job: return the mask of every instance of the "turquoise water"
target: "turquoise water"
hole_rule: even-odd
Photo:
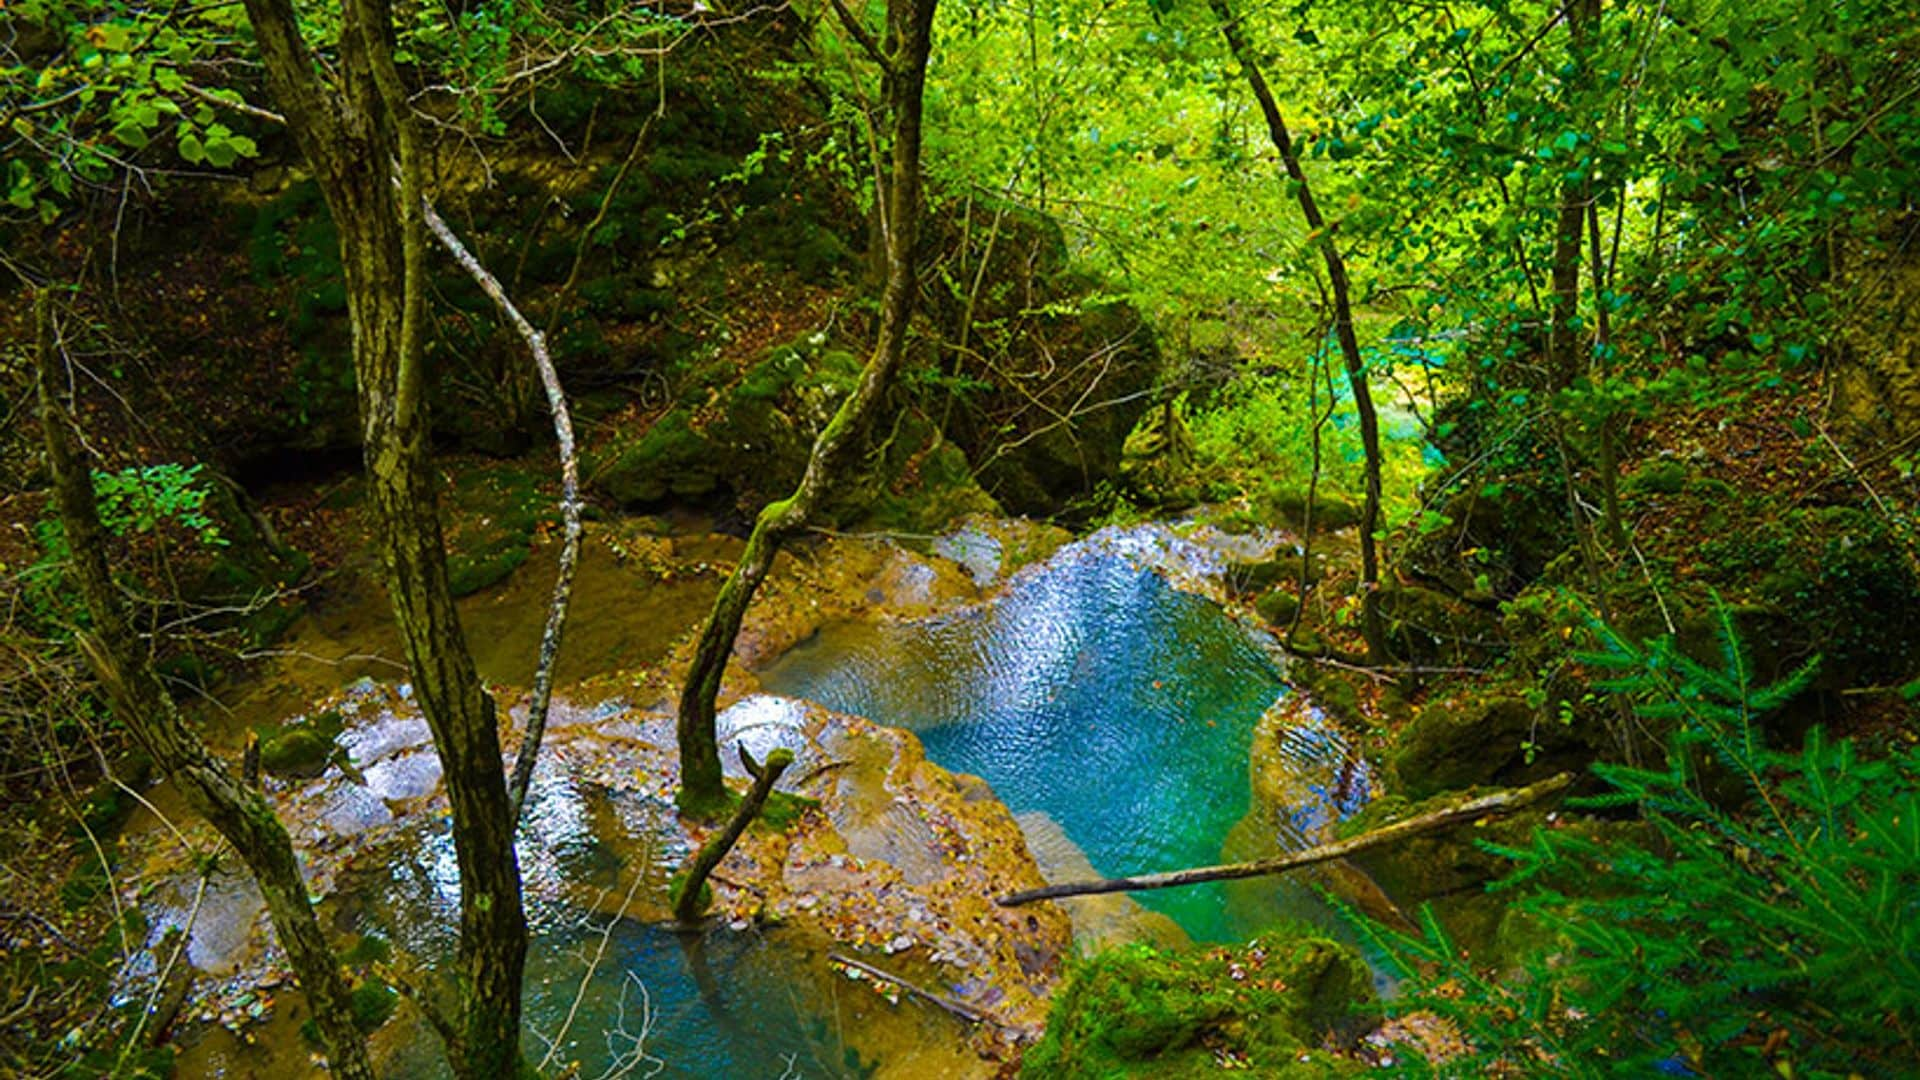
[[[703,933],[685,936],[659,924],[587,911],[550,895],[529,894],[530,945],[524,984],[525,1053],[537,1062],[557,1037],[554,1067],[578,1061],[581,1078],[620,1075],[684,1078],[736,1077],[855,1078],[871,1075],[844,1034],[888,1006],[831,973],[819,943],[777,929],[736,931],[714,923]],[[351,907],[340,916],[350,929],[387,936],[416,956],[453,956],[459,892],[451,841],[443,821],[421,823],[350,887]],[[524,872],[534,881],[568,880],[585,887],[572,895],[582,900],[639,872],[650,886],[661,884],[657,869],[631,867],[597,836],[613,818],[638,823],[669,810],[551,778],[535,787],[528,826],[540,843],[522,843]],[[423,1025],[381,1064],[386,1076],[448,1076],[437,1040]],[[932,1038],[956,1038],[945,1017],[918,1017]],[[620,897],[603,893],[616,909]]]
[[[916,731],[933,761],[951,770],[981,775],[1014,812],[1038,810],[1053,818],[1104,876],[1170,870],[1266,852],[1227,849],[1228,834],[1250,811],[1249,746],[1257,719],[1285,692],[1279,673],[1261,642],[1214,603],[1181,591],[1108,544],[1080,543],[1016,579],[992,602],[921,621],[831,625],[760,674],[765,689]],[[1140,902],[1170,916],[1198,941],[1236,941],[1316,904],[1298,885],[1270,881],[1253,885],[1209,885],[1134,894]]]

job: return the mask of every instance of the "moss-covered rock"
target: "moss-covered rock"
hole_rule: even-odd
[[[1289,625],[1300,608],[1299,598],[1286,588],[1275,587],[1261,594],[1255,601],[1256,612],[1271,626],[1280,627]]]
[[[343,719],[338,712],[327,712],[308,720],[299,720],[259,733],[260,764],[267,773],[281,777],[310,778],[323,773],[338,751],[337,738],[343,726]]]
[[[1344,947],[1321,938],[1268,936],[1236,948],[1168,953],[1139,943],[1103,952],[1077,965],[1052,1008],[1044,1037],[1025,1054],[1022,1076],[1055,1080],[1148,1076],[1175,1077],[1211,1075],[1223,1067],[1247,1068],[1260,1077],[1312,1077],[1348,1075],[1359,1067],[1318,1050],[1324,1038],[1372,1000],[1371,980],[1365,965]]]
[[[1541,576],[1553,560],[1572,545],[1573,535],[1566,525],[1564,497],[1531,480],[1513,479],[1473,484],[1452,494],[1437,510],[1422,515],[1417,531],[1400,548],[1397,567],[1400,575],[1433,584],[1447,592],[1479,602],[1511,596]]]
[[[646,507],[672,499],[695,501],[731,494],[738,502],[756,507],[793,489],[804,471],[814,436],[858,378],[862,362],[850,352],[828,347],[823,335],[814,334],[768,351],[760,360],[739,372],[714,363],[694,379],[677,404],[640,433],[618,433],[610,443],[591,450],[584,461],[585,473],[599,490],[623,505]]]
[[[1061,225],[1043,213],[1011,203],[972,197],[925,222],[928,250],[957,251],[965,272],[946,276],[930,288],[923,312],[947,341],[968,343],[965,350],[950,350],[938,375],[925,381],[937,400],[945,429],[980,469],[981,485],[1011,512],[1046,517],[1090,498],[1101,485],[1119,478],[1127,438],[1150,405],[1163,362],[1152,329],[1133,306],[1109,294],[1098,281],[1070,270]]]
[[[1297,529],[1306,529],[1309,517],[1308,510],[1311,504],[1311,523],[1315,531],[1351,528],[1359,523],[1362,509],[1359,503],[1339,493],[1321,488],[1314,493],[1310,504],[1305,485],[1287,485],[1256,497],[1256,507],[1270,522]]]
[[[1379,608],[1387,624],[1389,643],[1395,655],[1403,660],[1420,662],[1447,661],[1465,663],[1476,661],[1500,646],[1498,619],[1490,613],[1435,590],[1413,585],[1389,585],[1380,591]]]
[[[275,734],[260,743],[260,757],[262,766],[268,773],[279,776],[307,778],[320,775],[325,769],[334,749],[332,740],[307,727],[294,727]]]
[[[1520,697],[1488,692],[1464,700],[1430,703],[1419,711],[1399,736],[1388,760],[1397,782],[1397,790],[1414,799],[1479,785],[1510,786],[1532,782],[1562,771],[1579,770],[1591,756],[1592,748],[1570,727],[1546,716]]]

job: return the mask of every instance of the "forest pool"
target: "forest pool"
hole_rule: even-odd
[[[1250,810],[1249,750],[1256,722],[1286,691],[1267,641],[1202,596],[1176,588],[1141,555],[1165,556],[1165,545],[1185,543],[1160,530],[1108,531],[1064,548],[1045,564],[1025,570],[988,602],[918,621],[833,623],[759,674],[765,689],[917,732],[931,760],[949,770],[982,776],[1017,815],[1038,811],[1051,818],[1103,876],[1162,871],[1272,853],[1283,846],[1275,828],[1239,828]],[[1143,905],[1168,915],[1197,941],[1239,941],[1288,917],[1327,926],[1331,918],[1308,888],[1280,878],[1257,882],[1207,885],[1133,894]],[[1321,740],[1300,743],[1300,768],[1337,767],[1345,747]]]

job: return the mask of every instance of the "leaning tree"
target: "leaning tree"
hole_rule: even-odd
[[[684,812],[704,816],[716,815],[728,803],[716,737],[716,700],[745,612],[783,544],[813,524],[832,491],[854,465],[874,416],[902,361],[918,288],[914,251],[921,204],[921,143],[922,103],[937,0],[887,0],[885,34],[878,40],[840,0],[834,0],[834,8],[847,32],[881,71],[883,104],[890,126],[891,156],[880,187],[880,235],[885,275],[876,342],[856,385],[815,439],[803,477],[794,493],[761,509],[740,561],[723,586],[704,627],[678,704],[677,735],[683,781],[677,801]]]

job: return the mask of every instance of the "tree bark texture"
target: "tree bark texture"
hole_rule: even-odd
[[[425,284],[421,156],[404,88],[394,65],[392,16],[388,0],[345,0],[333,84],[322,81],[316,59],[300,36],[289,0],[245,0],[265,62],[268,84],[321,188],[340,236],[368,484],[379,548],[417,699],[432,732],[442,763],[451,806],[462,898],[456,973],[459,1007],[458,1038],[446,1049],[456,1074],[493,1080],[519,1072],[520,990],[527,936],[514,837],[494,704],[473,666],[449,589],[430,453],[425,371],[420,346]]]
[[[1592,191],[1590,170],[1582,168],[1580,178],[1563,184],[1558,207],[1550,267],[1552,303],[1549,319],[1548,364],[1551,390],[1566,389],[1581,374],[1578,353],[1577,319],[1581,249]],[[1569,0],[1566,11],[1574,71],[1570,79],[1586,80],[1587,42],[1591,28],[1598,16],[1598,0]]]
[[[1526,807],[1562,792],[1573,784],[1571,775],[1563,773],[1527,787],[1495,792],[1379,828],[1355,837],[1262,860],[1094,881],[1056,884],[1000,896],[995,903],[1010,908],[1041,900],[1119,892],[1142,891],[1218,881],[1266,876],[1344,858],[1417,835]]]
[[[1328,275],[1334,307],[1334,327],[1359,421],[1364,453],[1365,495],[1359,528],[1362,560],[1362,626],[1370,662],[1378,664],[1390,660],[1379,604],[1379,558],[1376,534],[1380,528],[1382,488],[1379,424],[1353,322],[1349,275],[1335,238],[1317,204],[1281,112],[1242,27],[1227,0],[1209,0],[1232,55],[1241,66],[1266,121],[1272,143],[1279,154],[1314,242],[1321,252]]]
[[[259,885],[276,932],[324,1038],[330,1067],[342,1076],[360,1080],[373,1078],[365,1040],[353,1023],[347,979],[318,922],[288,834],[258,790],[245,785],[192,733],[158,678],[113,586],[89,467],[76,448],[69,415],[59,400],[50,300],[44,292],[36,300],[38,394],[45,445],[59,513],[71,556],[71,566],[93,625],[79,636],[81,651],[106,692],[115,714],[192,806],[234,848]]]
[[[701,891],[713,871],[732,849],[767,801],[780,775],[793,763],[793,753],[784,747],[773,751],[764,765],[755,765],[742,744],[740,748],[741,757],[754,779],[754,783],[723,829],[703,844],[689,864],[674,906],[675,919],[684,926],[694,926],[703,912],[699,899]]]
[[[920,209],[922,104],[936,0],[889,0],[883,84],[891,123],[891,167],[884,200],[884,244],[886,274],[876,343],[858,382],[814,442],[803,478],[791,496],[768,505],[759,514],[742,558],[722,588],[703,631],[678,704],[677,733],[682,779],[678,802],[685,813],[714,816],[727,804],[715,733],[715,702],[745,613],[783,543],[808,526],[863,444],[873,415],[900,365],[918,288],[914,254]]]

